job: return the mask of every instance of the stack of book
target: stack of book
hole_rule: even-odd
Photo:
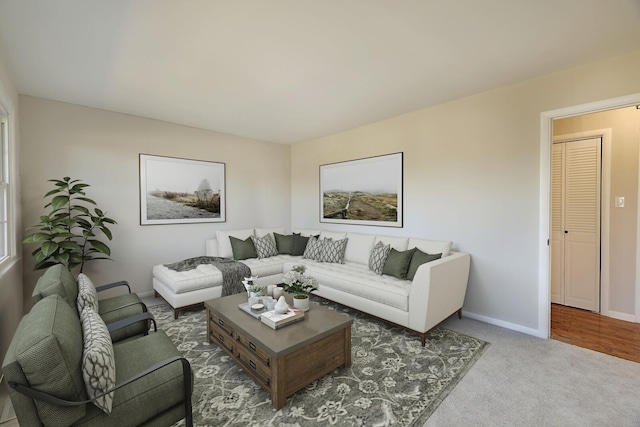
[[[282,327],[296,322],[304,319],[304,312],[301,310],[293,308],[289,308],[287,312],[283,314],[279,313],[274,310],[268,311],[260,314],[260,318],[263,323],[270,327],[274,329],[278,329]]]

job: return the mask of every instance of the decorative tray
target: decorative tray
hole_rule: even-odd
[[[260,310],[252,310],[248,302],[244,302],[246,303],[240,303],[238,307],[243,311],[247,313],[253,317],[257,319],[259,319],[261,314],[267,311],[269,311],[265,307]]]

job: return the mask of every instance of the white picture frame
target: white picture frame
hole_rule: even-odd
[[[225,163],[160,156],[145,154],[139,154],[140,188],[140,225],[197,223],[208,222],[226,222],[226,200]]]
[[[394,227],[403,227],[403,152],[329,164],[320,165],[320,223],[326,223]]]

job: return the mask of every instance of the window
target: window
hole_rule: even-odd
[[[0,262],[6,259],[10,256],[9,247],[10,234],[9,233],[9,208],[8,203],[10,199],[9,194],[9,123],[7,114],[2,110],[0,105]]]

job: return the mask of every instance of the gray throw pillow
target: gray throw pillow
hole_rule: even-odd
[[[294,241],[294,235],[282,235],[274,232],[274,236],[278,253],[281,254],[286,254],[290,255],[293,253]],[[306,248],[306,242],[305,245]]]
[[[344,264],[344,259],[348,238],[343,239],[335,241],[324,239],[320,256],[320,261],[330,263],[339,263]]]
[[[417,270],[420,265],[442,258],[442,253],[436,254],[429,254],[422,251],[414,247],[415,250],[412,256],[407,273],[407,280],[413,280]]]
[[[382,276],[384,266],[389,253],[391,249],[390,244],[384,245],[382,241],[378,241],[371,251],[368,264],[369,268],[377,274]]]
[[[398,251],[392,248],[389,253],[383,269],[383,274],[390,275],[400,279],[406,279],[409,265],[415,248],[405,251]]]
[[[297,256],[303,256],[305,250],[309,240],[309,237],[299,235],[301,234],[293,233],[293,242],[292,255]]]
[[[278,255],[278,252],[274,241],[268,234],[262,237],[258,237],[252,236],[250,237],[254,245],[257,256],[260,259]]]
[[[319,261],[321,261],[321,255],[323,246],[323,242],[328,239],[320,239],[313,236],[310,237],[307,245],[303,254],[303,258]]]
[[[242,260],[252,258],[257,258],[257,253],[253,242],[250,236],[244,240],[239,239],[232,236],[229,236],[230,241],[232,249],[233,257],[236,260]]]

